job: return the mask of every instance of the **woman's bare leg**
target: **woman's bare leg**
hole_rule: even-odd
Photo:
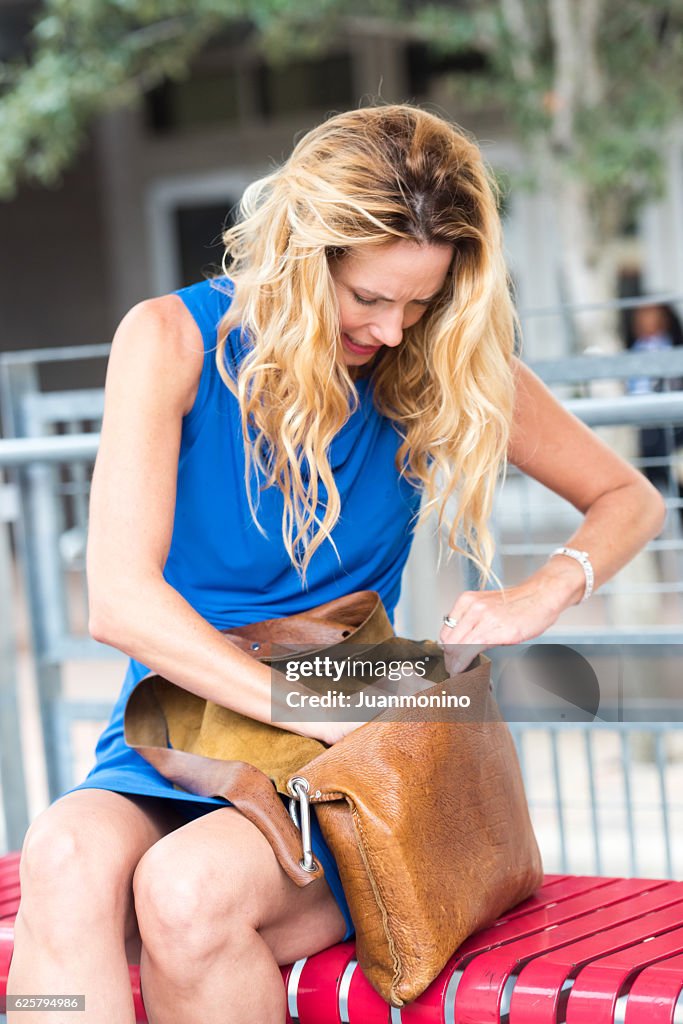
[[[234,808],[218,808],[158,841],[140,860],[133,881],[137,917],[142,938],[141,983],[150,1024],[182,1024],[191,1019],[206,1024],[255,1024],[281,1024],[285,1019],[285,994],[279,967],[341,941],[346,923],[326,882],[322,878],[300,889],[285,875],[264,835]]]
[[[147,849],[184,820],[172,806],[165,807],[163,799],[130,796],[99,789],[84,789],[65,794],[37,817],[26,833],[20,863],[21,901],[15,925],[15,946],[6,989],[13,995],[85,994],[85,1011],[59,1012],[59,1024],[132,1024],[135,1020],[126,956],[140,946],[132,896],[132,880],[136,865]],[[8,1013],[8,1024],[55,1024],[55,1011],[19,1011]]]

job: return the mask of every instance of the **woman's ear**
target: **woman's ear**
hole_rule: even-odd
[[[328,260],[331,264],[344,258],[348,253],[348,249],[340,246],[328,246],[325,250],[325,254]]]

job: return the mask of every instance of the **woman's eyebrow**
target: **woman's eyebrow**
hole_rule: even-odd
[[[383,301],[394,302],[395,300],[372,291],[364,286],[359,286],[358,288],[354,287],[353,291],[363,292],[373,299],[377,299]],[[433,301],[439,294],[442,288],[439,288],[432,296],[423,299],[418,298],[410,300],[421,303],[427,303]]]

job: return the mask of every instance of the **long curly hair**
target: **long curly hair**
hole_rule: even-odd
[[[223,232],[223,270],[233,283],[233,302],[219,325],[216,361],[222,379],[239,401],[246,460],[246,487],[252,516],[261,533],[249,478],[255,468],[263,475],[262,487],[277,485],[285,498],[281,537],[303,584],[312,555],[331,534],[340,514],[340,500],[328,458],[329,444],[357,406],[359,396],[341,355],[340,316],[330,262],[360,247],[405,239],[424,244],[448,243],[454,246],[454,259],[443,289],[395,348],[385,347],[373,362],[372,384],[376,409],[391,420],[400,437],[395,466],[412,485],[425,488],[417,526],[438,507],[439,536],[447,532],[449,551],[470,556],[486,580],[491,579],[494,544],[488,526],[497,478],[505,472],[514,393],[513,359],[517,323],[503,251],[497,184],[476,143],[459,127],[412,104],[385,104],[338,113],[303,135],[284,164],[246,188],[235,224]],[[227,334],[240,325],[250,345],[235,377],[224,360]],[[322,518],[318,507],[321,482],[327,495]],[[452,497],[458,499],[450,524],[447,511]]]

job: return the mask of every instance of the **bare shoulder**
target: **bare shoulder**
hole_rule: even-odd
[[[88,550],[88,575],[92,604],[108,620],[113,582],[161,574],[172,537],[179,452],[182,438],[182,417],[192,406],[200,377],[204,354],[203,339],[196,323],[179,296],[166,295],[139,302],[124,315],[115,333],[107,369],[103,423],[91,490]]]
[[[114,335],[107,375],[107,387],[110,392],[115,391],[118,381],[136,391],[143,385],[151,388],[150,399],[156,396],[170,402],[182,416],[191,408],[196,395],[204,359],[204,345],[199,327],[180,297],[174,293],[142,300],[128,310],[120,322]]]

